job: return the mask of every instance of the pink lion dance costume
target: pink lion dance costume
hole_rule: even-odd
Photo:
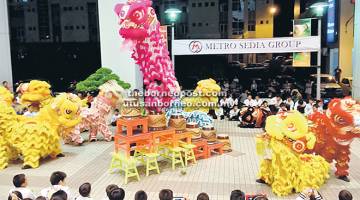
[[[334,99],[329,103],[328,110],[324,113],[316,112],[309,116],[309,120],[315,124],[311,127],[311,131],[315,133],[317,138],[314,150],[315,153],[320,155],[326,159],[330,163],[336,160],[336,170],[335,174],[340,180],[349,181],[348,177],[349,171],[348,173],[350,158],[350,145],[353,140],[360,137],[360,104],[356,103],[356,101],[350,98],[343,99]]]
[[[145,102],[150,110],[153,110],[159,112],[170,105],[174,92],[179,91],[179,87],[175,77],[175,73],[169,55],[167,48],[166,43],[161,36],[160,28],[160,24],[157,19],[155,11],[151,6],[152,4],[151,0],[128,0],[127,4],[116,4],[115,11],[119,18],[119,23],[121,27],[118,33],[125,39],[125,43],[133,43],[133,52],[132,57],[140,67],[140,69],[143,74],[143,81],[148,95],[146,95]]]

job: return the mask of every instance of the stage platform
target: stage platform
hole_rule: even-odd
[[[12,188],[12,178],[14,174],[21,173],[25,173],[29,179],[29,186],[37,195],[42,188],[49,186],[49,177],[52,172],[58,170],[64,171],[68,174],[67,183],[71,188],[73,193],[77,194],[78,188],[83,182],[90,182],[92,185],[92,191],[91,196],[96,200],[102,200],[105,196],[105,187],[109,184],[113,183],[119,185],[125,189],[126,193],[125,199],[133,199],[136,191],[143,190],[147,192],[149,199],[158,199],[158,194],[161,189],[168,188],[174,191],[175,196],[183,196],[192,200],[196,199],[197,194],[204,192],[209,194],[211,200],[225,200],[229,199],[230,192],[236,188],[251,194],[256,193],[267,193],[271,200],[282,199],[294,200],[296,195],[280,198],[272,194],[270,187],[255,182],[258,171],[259,161],[255,151],[255,135],[263,131],[260,129],[241,129],[236,126],[236,122],[220,121],[216,121],[215,126],[220,134],[229,134],[232,144],[233,152],[198,161],[197,165],[190,165],[186,171],[186,175],[181,174],[180,169],[172,171],[170,165],[165,160],[160,163],[161,173],[152,175],[145,177],[144,168],[140,168],[140,176],[141,180],[139,182],[133,181],[126,185],[123,185],[123,177],[118,174],[109,174],[108,170],[111,158],[110,153],[114,150],[113,142],[106,142],[86,143],[82,146],[78,147],[67,145],[63,146],[65,157],[60,159],[43,161],[38,169],[21,170],[21,164],[12,164],[6,169],[0,172],[0,199],[7,199],[6,195],[9,189]],[[338,192],[344,188],[352,192],[354,199],[360,199],[360,143],[358,139],[352,143],[352,151],[350,173],[351,182],[347,183],[336,179],[333,174],[334,166],[332,168],[331,178],[323,187],[320,191],[324,199],[333,200],[337,199]]]

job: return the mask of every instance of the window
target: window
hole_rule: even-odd
[[[80,6],[80,10],[84,10],[84,7],[82,6]]]
[[[27,11],[30,12],[31,12],[31,8],[28,8]]]
[[[269,4],[269,0],[266,0],[266,4]]]
[[[266,20],[266,24],[269,24],[269,20]]]
[[[200,3],[202,2],[198,3],[198,7],[202,7],[202,3]]]
[[[210,24],[207,23],[204,25],[208,26]]]
[[[187,13],[187,7],[182,7],[182,11],[183,13]]]
[[[79,7],[75,7],[75,10],[79,10]]]
[[[36,31],[36,27],[33,27],[33,31]]]
[[[196,23],[192,23],[192,26],[195,27],[196,27]]]
[[[32,31],[32,27],[28,27],[28,30],[31,31]]]
[[[70,28],[68,26],[64,26],[64,29],[67,30]]]
[[[224,34],[225,33],[227,33],[227,24],[220,24],[220,32]]]
[[[209,7],[209,2],[205,2],[204,5],[205,7]]]
[[[69,9],[67,7],[63,7],[63,10],[66,11]]]
[[[79,28],[80,30],[80,26],[76,26],[77,31]]]
[[[252,24],[253,25],[248,25],[248,31],[255,31],[255,28],[256,26]]]
[[[202,23],[200,21],[198,24],[199,27],[202,27]]]
[[[261,19],[260,24],[264,24],[263,19],[262,21]]]
[[[72,30],[74,29],[74,26],[69,26],[69,29]]]
[[[35,8],[32,8],[32,12],[35,12]]]
[[[82,27],[83,31],[85,28],[84,24]]]
[[[192,3],[192,7],[196,7],[196,3]]]
[[[67,8],[69,9],[67,10],[72,11],[72,7],[71,6]]]
[[[210,6],[211,5],[213,8],[215,6],[215,2],[211,2]]]

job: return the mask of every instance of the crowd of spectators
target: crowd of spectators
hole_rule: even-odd
[[[27,177],[23,174],[18,174],[13,177],[13,183],[14,187],[9,191],[8,200],[93,200],[91,193],[92,189],[92,185],[89,183],[84,183],[79,186],[77,194],[72,194],[69,187],[67,186],[66,181],[67,176],[65,172],[57,171],[51,174],[50,179],[50,186],[42,189],[39,196],[36,196],[29,187]],[[103,200],[121,200],[125,199],[126,193],[124,189],[115,184],[111,184],[106,187]],[[230,195],[230,200],[266,200],[268,199],[265,194],[249,195],[240,190],[233,190]],[[323,199],[320,193],[312,189],[305,189],[295,200],[321,200]],[[175,197],[172,190],[168,189],[164,189],[159,192],[158,200],[172,200],[176,199],[181,200],[187,200],[183,197]],[[147,192],[141,190],[136,192],[133,198],[127,196],[126,199],[143,200],[148,200]],[[353,198],[351,193],[346,190],[341,190],[338,196],[338,200],[352,200]],[[210,198],[207,193],[200,193],[196,199],[199,200],[209,200]]]

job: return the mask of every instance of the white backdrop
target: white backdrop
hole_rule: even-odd
[[[9,82],[12,86],[12,69],[11,60],[10,50],[9,29],[8,19],[7,8],[7,2],[6,0],[2,0],[1,2],[0,0],[0,82],[1,82],[5,80]]]
[[[101,49],[101,55],[102,67],[106,67],[112,69],[115,73],[119,75],[121,79],[131,84],[132,89],[138,88],[139,89],[143,87],[142,80],[142,75],[139,68],[131,57],[131,52],[120,47],[123,40],[118,33],[119,29],[118,18],[114,12],[114,8],[117,3],[122,3],[127,1],[125,0],[102,0],[98,2],[99,12],[100,39]]]

